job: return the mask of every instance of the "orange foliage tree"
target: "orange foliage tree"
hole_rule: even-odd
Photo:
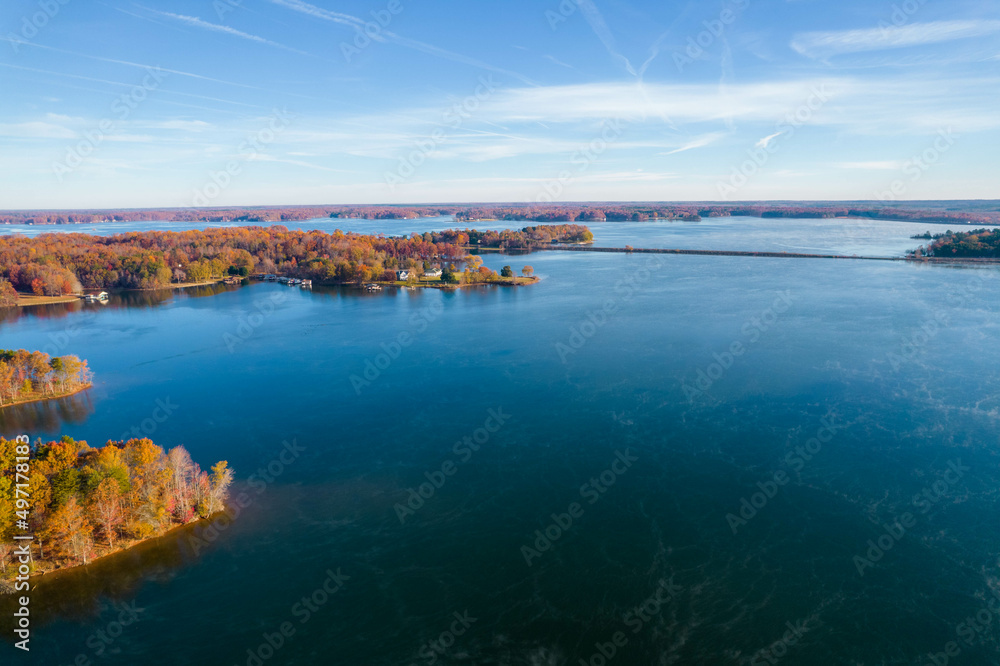
[[[200,469],[185,449],[179,446],[166,452],[147,438],[108,442],[104,447],[96,449],[65,436],[59,441],[35,444],[30,451],[29,491],[31,498],[30,517],[32,526],[38,536],[33,552],[35,561],[53,567],[82,563],[111,550],[124,539],[142,539],[158,535],[175,525],[208,516],[224,508],[233,474],[225,461],[215,464],[210,475]],[[10,525],[12,506],[6,501],[15,478],[15,460],[13,442],[0,438],[0,537],[5,537]],[[8,573],[10,549],[0,549],[0,572]],[[95,544],[95,530],[100,542]]]

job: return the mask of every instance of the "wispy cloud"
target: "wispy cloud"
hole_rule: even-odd
[[[0,42],[16,43],[21,47],[38,48],[46,50],[94,60],[136,68],[148,71],[158,71],[190,78],[249,89],[262,91],[267,90],[258,86],[224,80],[175,69],[111,58],[82,53],[40,44],[33,42],[16,41],[6,37],[0,37]],[[282,93],[290,96],[303,97],[307,96],[294,93]]]
[[[716,132],[703,135],[695,138],[668,152],[660,153],[662,155],[667,156],[711,145],[728,134],[721,132]]]
[[[562,61],[549,54],[545,54],[543,57],[548,60],[560,66],[572,69],[576,69],[573,66]]]
[[[966,132],[1000,127],[1000,116],[993,112],[995,91],[1000,82],[996,77],[915,78],[823,77],[795,80],[744,82],[726,85],[724,90],[709,82],[694,84],[645,83],[641,89],[629,82],[606,82],[500,90],[483,103],[478,116],[508,126],[521,122],[560,123],[584,132],[600,132],[599,123],[614,119],[637,124],[664,114],[689,132],[719,131],[731,120],[746,123],[760,123],[764,129],[753,140],[779,131],[792,113],[813,101],[820,90],[829,101],[821,108],[810,112],[809,125],[838,126],[859,134],[895,135],[932,133],[947,125]]]
[[[215,24],[204,21],[200,18],[160,11],[152,9],[147,10],[156,14],[179,21],[191,26],[211,31],[218,32],[238,37],[247,40],[286,50],[301,55],[310,55],[304,52],[258,36],[237,30],[228,26]]]
[[[756,142],[755,147],[760,148],[766,149],[770,142],[785,132],[783,131],[779,131],[763,138]]]
[[[601,13],[592,0],[576,0],[582,12],[585,19],[613,59],[621,63],[629,74],[638,78],[638,74],[629,60],[618,51],[616,41]]]
[[[915,46],[988,35],[1000,31],[1000,21],[992,20],[973,21],[955,20],[911,24],[907,25],[838,31],[807,32],[796,35],[790,44],[793,49],[803,55],[814,58],[824,58],[840,54]]]
[[[342,13],[334,12],[312,5],[301,0],[269,0],[274,4],[311,16],[353,27],[360,29],[364,29],[364,21],[356,17]],[[380,41],[380,36],[375,34],[374,40]]]
[[[136,84],[84,76],[60,72],[4,63],[0,63],[0,67],[31,72],[59,77],[96,82],[114,86],[132,89]],[[160,94],[189,97],[260,109],[266,109],[267,107],[214,97],[171,90],[161,90]],[[55,102],[61,102],[59,98],[44,97],[44,101]]]
[[[365,30],[366,21],[344,13],[334,12],[312,5],[301,0],[269,0],[274,4],[296,11],[309,16],[352,27],[357,31],[364,33],[374,41],[379,42],[390,42],[437,57],[507,75],[517,79],[528,85],[538,85],[528,78],[516,72],[497,67],[483,61],[457,53],[423,42],[404,37],[385,29],[373,35],[369,35]]]

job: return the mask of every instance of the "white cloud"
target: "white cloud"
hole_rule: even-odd
[[[973,21],[955,20],[851,30],[809,32],[796,35],[791,43],[793,49],[803,55],[815,58],[824,58],[840,54],[923,45],[992,34],[1000,31],[1000,21],[990,20]]]
[[[666,84],[644,83],[641,87],[633,83],[599,83],[500,90],[483,103],[483,113],[495,115],[490,119],[500,122],[529,121],[566,122],[620,119],[629,122],[638,122],[649,118],[669,116],[674,122],[717,122],[732,118],[755,119],[775,122],[805,103],[817,88],[824,86],[832,100],[856,92],[862,84],[852,80],[831,78],[799,81],[730,84],[722,92],[716,84]]]

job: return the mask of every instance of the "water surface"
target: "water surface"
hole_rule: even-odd
[[[102,664],[243,664],[286,621],[296,629],[267,664],[476,664],[600,664],[592,656],[620,630],[628,640],[609,664],[750,664],[780,653],[788,664],[926,664],[999,590],[1000,304],[996,269],[870,262],[548,252],[519,257],[484,256],[488,267],[532,265],[543,280],[532,287],[362,292],[349,288],[298,289],[275,284],[118,298],[106,307],[73,305],[11,315],[0,330],[3,347],[58,345],[89,360],[97,378],[82,408],[2,418],[0,432],[45,437],[67,434],[95,445],[137,429],[164,446],[185,445],[203,467],[225,457],[236,470],[246,506],[217,532],[180,531],[106,568],[72,572],[38,583],[32,661],[3,644],[4,663],[69,664],[80,653]],[[599,243],[717,243],[728,235],[711,224],[600,225]],[[742,228],[746,237],[781,248],[818,221],[776,220]],[[996,664],[999,654],[996,621],[961,644],[961,664]],[[815,247],[859,247],[877,254],[902,246],[901,229],[858,240],[817,240]],[[913,523],[862,576],[856,563],[883,534],[910,513]],[[98,656],[91,637],[116,620],[127,602],[143,610]],[[350,579],[303,623],[302,601],[338,571]],[[411,514],[399,509],[445,468],[454,472]],[[732,530],[744,499],[764,505]],[[794,645],[782,644],[788,622],[802,633]],[[455,638],[456,613],[473,622]],[[172,413],[160,423],[150,418],[165,403]],[[572,526],[555,529],[577,503]],[[535,531],[557,536],[548,548]]]

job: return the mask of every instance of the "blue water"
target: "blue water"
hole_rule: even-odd
[[[474,223],[458,224],[451,215],[407,220],[371,220],[351,218],[318,218],[298,221],[258,222],[252,224],[259,226],[283,225],[292,230],[318,230],[331,233],[337,230],[368,234],[407,235],[414,232],[441,231],[466,226],[483,230],[517,228],[534,223],[493,221],[478,221]],[[134,231],[182,231],[212,228],[234,228],[248,225],[243,222],[203,222],[150,221],[146,222],[117,222],[71,225],[0,225],[0,235],[11,234],[20,234],[31,237],[46,233],[82,233],[105,236]]]
[[[236,470],[246,507],[215,536],[189,529],[92,570],[39,581],[31,660],[3,644],[4,663],[69,664],[80,653],[100,664],[245,664],[286,621],[294,632],[262,664],[598,664],[613,647],[616,664],[925,664],[955,641],[960,664],[997,664],[999,618],[968,624],[1000,588],[1000,388],[1000,305],[996,269],[871,262],[548,252],[516,257],[485,255],[488,267],[532,265],[542,280],[534,287],[390,291],[372,295],[345,288],[298,289],[271,284],[114,297],[107,307],[75,304],[10,314],[0,329],[2,347],[55,348],[87,358],[96,374],[96,387],[75,401],[0,412],[0,433],[67,434],[95,445],[136,428],[163,446],[185,445],[204,467],[224,457]],[[905,247],[913,224],[838,241],[835,221],[725,222],[594,225],[597,244],[711,243],[735,233],[773,247],[857,248],[875,254]],[[126,602],[143,610],[108,644],[93,636],[115,622]],[[321,586],[337,570],[349,579],[331,596]],[[314,594],[325,602],[306,614],[300,600]],[[171,407],[166,420],[153,421],[157,404]],[[433,482],[421,504],[410,491]],[[801,230],[820,228],[815,241]]]
[[[752,250],[756,251],[874,256],[903,256],[906,252],[929,242],[910,238],[928,231],[935,234],[944,232],[946,225],[852,219],[788,219],[741,217],[707,218],[700,221],[593,222],[585,223],[595,232],[595,246],[622,247],[627,244],[644,247],[711,250]],[[330,233],[337,230],[367,234],[404,235],[457,228],[474,228],[482,230],[518,229],[539,223],[527,221],[474,221],[457,223],[451,215],[413,220],[314,219],[259,224],[266,226],[281,224],[293,230],[318,230]],[[78,225],[0,225],[0,235],[19,234],[30,237],[45,233],[84,233],[96,235],[110,235],[132,231],[183,231],[195,229],[238,227],[240,223],[202,222],[120,222]]]

